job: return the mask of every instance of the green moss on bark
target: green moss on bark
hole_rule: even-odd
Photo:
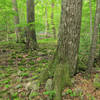
[[[58,64],[56,67],[56,69],[54,77],[54,90],[56,91],[56,95],[54,99],[55,100],[61,100],[62,96],[62,90],[63,90],[65,86],[71,86],[72,85],[69,72],[69,67],[67,63],[63,64]]]

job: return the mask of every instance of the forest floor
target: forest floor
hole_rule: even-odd
[[[28,53],[25,49],[24,44],[11,42],[8,43],[4,42],[0,43],[0,100],[50,100],[53,94],[54,93],[49,91],[49,92],[45,90],[44,85],[39,88],[38,91],[36,91],[32,93],[32,88],[29,88],[30,82],[32,82],[38,80],[40,74],[43,70],[44,68],[48,67],[48,64],[49,62],[52,58],[52,56],[54,53],[56,45],[56,41],[48,40],[42,40],[40,41],[39,42],[39,49],[36,51],[28,51]],[[100,100],[100,73],[92,73],[91,78],[88,74],[84,73],[79,73],[72,79],[73,81],[73,86],[68,88],[68,87],[65,88],[62,94],[62,100]]]

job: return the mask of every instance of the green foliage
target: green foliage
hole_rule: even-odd
[[[13,99],[14,98],[17,98],[18,96],[18,92],[16,92],[12,94]]]
[[[75,92],[70,89],[68,89],[65,93],[66,95],[70,95],[72,97],[78,96],[76,92]]]
[[[72,94],[74,92],[70,89],[69,89],[64,93],[68,94]]]
[[[88,0],[84,0],[83,3],[82,16],[82,24],[81,33],[85,33],[84,34],[90,33],[90,14],[89,1]],[[92,22],[94,25],[94,19],[96,6],[96,2],[94,0],[90,0],[92,1]]]
[[[21,72],[20,76],[24,77],[28,77],[29,75],[29,73],[25,72]]]
[[[100,74],[96,74],[94,80],[93,84],[96,89],[100,89]]]
[[[12,85],[7,84],[6,83],[5,88],[8,88]]]
[[[52,91],[47,91],[42,93],[45,95],[48,95],[50,100],[52,100],[53,96],[54,97],[56,93],[53,89]]]
[[[65,93],[65,95],[70,95],[72,97],[78,97],[82,98],[83,96],[82,90],[81,92],[79,89],[72,91],[74,90],[68,89],[67,90]]]
[[[37,92],[32,92],[30,95],[30,97],[35,97],[39,95],[39,93]]]
[[[11,81],[9,80],[3,80],[5,81],[1,81],[1,83],[7,84]]]
[[[87,94],[87,95],[89,98],[89,100],[96,100],[96,98],[90,94]]]

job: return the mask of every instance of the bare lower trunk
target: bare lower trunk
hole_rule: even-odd
[[[27,0],[27,21],[28,25],[27,29],[27,33],[26,37],[27,35],[26,39],[27,37],[26,41],[26,45],[27,49],[31,48],[32,49],[36,49],[37,47],[37,42],[35,28],[35,10],[34,6],[35,8],[34,1],[35,0]]]
[[[16,38],[16,42],[19,42],[20,38],[19,36],[20,30],[19,26],[18,28],[19,23],[19,19],[18,10],[17,1],[16,0],[12,0],[13,5],[13,9],[16,13],[15,17],[14,18],[15,28]]]
[[[90,73],[93,66],[95,56],[96,52],[96,48],[97,42],[98,33],[99,19],[99,13],[98,12],[100,8],[99,6],[100,2],[100,0],[97,0],[97,4],[95,18],[94,27],[94,31],[92,35],[92,41],[91,45],[89,58],[88,63],[88,67],[90,69],[88,69]]]

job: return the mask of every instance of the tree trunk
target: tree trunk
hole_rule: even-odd
[[[35,28],[35,9],[34,0],[27,0],[27,21],[28,25],[27,30],[27,34],[26,39],[27,37],[26,42],[26,48],[29,49],[29,48],[32,49],[36,49],[37,47],[37,42]]]
[[[49,30],[48,18],[47,7],[45,9],[45,36],[48,37],[48,28]]]
[[[69,85],[71,84],[70,81],[70,76],[73,76],[75,74],[77,62],[78,57],[78,53],[80,40],[81,21],[82,5],[82,0],[63,0],[62,3],[61,21],[60,24],[59,37],[56,53],[55,59],[56,63],[56,69],[54,77],[54,88],[56,92],[56,95],[54,100],[61,100],[61,95],[62,89],[63,89],[65,85]]]
[[[49,78],[51,75],[54,76],[54,90],[56,91],[56,95],[54,99],[55,100],[61,100],[61,96],[62,90],[63,89],[65,85],[69,86],[71,85],[70,78],[72,76],[75,74],[77,64],[78,54],[80,39],[81,22],[82,8],[82,0],[62,0],[62,9],[61,16],[60,27],[59,34],[58,38],[59,38],[56,51],[54,57],[53,61],[52,66],[50,64],[50,66],[46,73],[45,73],[43,78],[45,78],[44,81],[47,77],[48,74]]]
[[[92,39],[92,33],[93,35],[92,26],[92,4],[91,0],[89,0],[90,13],[90,42]]]
[[[99,28],[98,30],[99,26],[99,13],[100,5],[100,1],[98,0],[97,1],[96,5],[97,3],[96,9],[95,19],[94,26],[94,31],[92,35],[92,41],[91,45],[89,58],[88,63],[88,70],[90,73],[93,66],[95,56],[96,52],[96,46],[97,42],[98,32]]]
[[[54,21],[54,9],[55,3],[54,5],[54,0],[52,0],[51,9],[52,7],[51,14],[51,22],[53,35],[54,35],[54,39],[56,39],[56,31]]]
[[[16,26],[20,23],[19,21],[19,17],[18,10],[17,1],[16,0],[12,0],[13,5],[13,9],[16,13],[15,17],[14,18],[15,28],[16,38],[16,42],[19,42],[20,38],[19,35],[20,31],[20,27]]]

